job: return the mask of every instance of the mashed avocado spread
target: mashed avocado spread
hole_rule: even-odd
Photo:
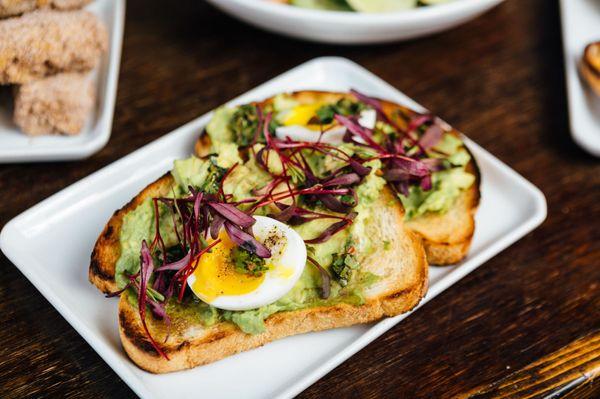
[[[471,159],[470,155],[464,147],[461,140],[450,134],[445,134],[440,142],[436,145],[436,149],[448,155],[445,161],[449,163],[449,168],[432,174],[432,189],[426,191],[418,186],[414,186],[410,187],[408,196],[398,195],[406,211],[406,220],[410,219],[430,213],[443,213],[448,211],[452,206],[462,191],[472,186],[475,181],[475,176],[467,172],[465,168]]]
[[[440,141],[433,149],[444,155],[444,160],[448,165],[447,169],[432,174],[432,189],[426,191],[417,186],[410,187],[408,196],[398,194],[406,212],[405,216],[407,220],[430,213],[443,213],[449,210],[462,191],[470,187],[475,181],[475,177],[464,169],[471,159],[470,155],[459,138],[449,133],[445,133]],[[206,129],[214,148],[213,152],[219,153],[219,147],[224,143],[230,144],[234,139],[234,135],[229,128],[231,119],[235,112],[232,108],[222,107],[217,109]],[[282,122],[299,103],[290,96],[282,94],[275,96],[273,103],[273,109],[275,113],[275,118]],[[326,170],[333,170],[336,166],[333,159],[316,158],[316,165],[320,166]],[[346,152],[351,154],[355,151],[362,151],[356,146],[344,143],[343,148]],[[379,131],[388,133],[389,125],[381,124]],[[325,162],[325,165],[320,165],[319,162]],[[432,157],[440,156],[433,153]]]
[[[322,277],[317,269],[307,264],[300,279],[289,293],[272,304],[248,311],[228,311],[217,309],[200,301],[195,297],[181,303],[176,299],[170,299],[166,307],[169,315],[208,326],[223,321],[233,322],[245,333],[256,334],[265,330],[264,320],[274,313],[339,303],[359,305],[365,302],[364,293],[379,277],[359,269],[360,261],[382,245],[386,251],[390,242],[376,243],[369,239],[368,229],[369,223],[378,223],[372,216],[373,206],[387,182],[383,179],[382,163],[378,158],[363,163],[372,169],[361,180],[355,191],[358,202],[353,209],[356,215],[351,225],[324,242],[307,245],[308,253],[333,276],[344,274],[344,280],[332,281],[330,297],[322,299],[320,295]],[[268,185],[274,179],[258,162],[254,156],[242,158],[239,151],[240,144],[258,154],[264,147],[266,142],[255,139],[256,115],[253,106],[245,108],[219,108],[205,129],[212,142],[211,156],[202,159],[195,157],[175,161],[171,173],[175,182],[160,196],[180,198],[188,195],[189,187],[208,193],[218,191],[217,181],[226,171],[230,172],[222,187],[223,191],[237,201],[253,196],[255,191]],[[475,177],[464,170],[471,158],[459,139],[450,134],[445,134],[435,147],[439,154],[443,154],[446,167],[441,171],[432,173],[432,189],[426,191],[417,186],[410,187],[409,196],[399,195],[408,219],[432,212],[440,213],[448,210],[462,191],[473,184]],[[119,288],[125,287],[130,276],[140,271],[140,251],[142,240],[151,241],[156,231],[155,206],[159,209],[159,230],[167,248],[178,243],[169,212],[163,212],[167,206],[160,202],[156,204],[150,198],[124,216],[120,237],[121,255],[117,262],[115,278]],[[275,114],[270,130],[292,117],[298,103],[293,98],[284,95],[277,96],[270,108]],[[304,154],[316,176],[326,176],[340,166],[336,159],[324,157],[315,152]],[[314,239],[332,223],[331,219],[316,219],[293,227],[304,240]],[[267,157],[267,170],[277,173],[282,169],[281,161],[277,162],[278,156]],[[348,143],[339,145],[346,153],[351,155],[366,151],[364,147]],[[270,211],[264,207],[254,211],[258,215],[266,215]],[[390,134],[385,126],[376,134]],[[358,255],[350,257],[349,249]],[[337,105],[349,108],[347,103]],[[338,269],[347,267],[341,273]],[[129,295],[135,302],[135,296]],[[331,270],[334,263],[336,270]]]
[[[229,321],[235,324],[243,331],[250,334],[260,333],[265,330],[264,320],[274,313],[318,306],[346,303],[357,305],[364,303],[364,290],[377,281],[377,276],[367,272],[356,272],[351,282],[345,288],[333,282],[330,298],[323,300],[319,295],[321,277],[313,267],[307,265],[299,281],[289,293],[274,303],[250,311],[224,311],[196,301],[179,304],[176,299],[170,299],[166,310],[174,317],[182,317],[209,326],[221,320]],[[139,253],[142,240],[149,240],[154,234],[155,227],[153,202],[149,199],[125,216],[120,237],[121,254],[116,267],[116,279],[119,287],[124,287],[128,280],[126,276],[136,273],[139,269]],[[349,242],[353,241],[353,236],[361,236],[367,224],[375,222],[369,216],[369,204],[375,199],[386,181],[375,175],[375,167],[358,188],[359,204],[357,208],[358,215],[351,227],[335,235],[324,243],[311,245],[309,249],[316,260],[326,268],[331,264],[333,254],[342,253]],[[172,173],[176,184],[169,191],[177,197],[184,195],[188,186],[198,187],[204,184],[209,176],[210,162],[216,162],[219,167],[230,166],[240,161],[237,151],[224,151],[217,157],[203,160],[193,156],[187,159],[175,161]],[[238,198],[248,197],[252,189],[263,186],[269,182],[270,178],[266,172],[257,166],[255,160],[251,159],[245,163],[239,164],[226,181],[224,190]],[[331,221],[320,219],[295,227],[299,234],[306,239],[315,238]],[[175,241],[175,235],[167,217],[161,216],[167,213],[161,213],[160,228],[161,234],[167,241],[167,246]],[[366,254],[374,248],[363,244],[364,248],[359,248],[359,253]],[[216,145],[223,148],[223,143]]]

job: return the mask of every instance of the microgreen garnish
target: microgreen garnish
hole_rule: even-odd
[[[432,186],[431,174],[444,168],[441,160],[429,158],[428,151],[438,152],[432,149],[443,138],[444,130],[439,119],[429,114],[418,114],[409,120],[405,129],[401,128],[393,119],[387,116],[382,101],[370,97],[355,90],[351,90],[352,94],[359,100],[376,110],[379,121],[393,128],[394,134],[383,134],[383,140],[377,142],[374,137],[374,132],[367,128],[361,127],[356,118],[336,115],[336,119],[348,129],[349,134],[346,135],[345,140],[359,145],[363,145],[376,150],[378,154],[372,159],[380,159],[383,163],[383,176],[396,192],[408,196],[410,185],[418,185],[424,190],[430,190]]]
[[[330,295],[331,289],[331,278],[328,272],[311,256],[307,256],[307,260],[317,268],[320,273],[321,279],[321,291],[320,295],[322,299],[328,299]]]

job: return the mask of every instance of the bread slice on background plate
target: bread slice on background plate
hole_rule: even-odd
[[[596,94],[600,96],[600,42],[595,42],[587,45],[584,52],[580,65],[580,68],[582,75]]]
[[[406,222],[406,226],[421,237],[427,254],[428,264],[441,266],[458,263],[467,256],[472,240],[475,228],[475,214],[479,205],[480,195],[480,174],[478,166],[473,156],[465,145],[464,148],[471,154],[471,159],[465,170],[475,176],[475,182],[469,189],[462,191],[451,210],[443,214],[429,213],[413,218]],[[315,91],[301,91],[288,94],[301,104],[321,103],[333,103],[343,98],[356,99],[352,94]],[[399,111],[403,114],[409,116],[418,115],[415,111],[403,106],[384,100],[379,100],[386,115],[391,118],[392,114]],[[209,136],[204,133],[197,141],[195,147],[195,153],[200,156],[208,154],[211,144]],[[258,104],[264,106],[273,102],[275,98],[270,98]],[[453,129],[450,133],[460,138],[460,133]]]

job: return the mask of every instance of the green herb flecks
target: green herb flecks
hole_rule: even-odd
[[[339,114],[345,116],[357,115],[366,108],[365,104],[361,102],[356,102],[349,99],[344,98],[337,101],[336,103],[332,104],[325,105],[319,108],[316,113],[317,117],[322,124],[328,124],[332,122],[334,118],[334,115]]]
[[[331,265],[331,271],[334,277],[339,284],[343,287],[347,286],[351,280],[355,271],[359,269],[359,264],[356,258],[353,254],[353,246],[348,246],[346,251],[341,254],[333,254],[333,258]]]
[[[258,143],[265,143],[265,140],[261,132],[258,132],[259,126],[259,115],[256,105],[248,104],[237,107],[229,122],[229,128],[234,136],[235,143],[239,146],[243,147]],[[269,131],[273,133],[279,124],[273,119],[269,125]]]
[[[208,194],[217,194],[219,190],[221,180],[222,180],[227,170],[226,168],[223,168],[217,165],[216,161],[216,157],[210,157],[210,164],[208,168],[208,174],[206,178],[198,188],[201,191]]]
[[[246,274],[258,277],[268,270],[265,259],[258,256],[240,247],[236,247],[230,251],[230,261],[234,266],[237,273]]]

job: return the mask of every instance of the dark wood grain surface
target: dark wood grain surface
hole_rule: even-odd
[[[600,382],[578,377],[577,372],[593,377],[598,375],[597,341],[584,341],[600,331],[600,162],[578,148],[569,137],[558,4],[545,0],[510,0],[479,19],[444,34],[403,43],[364,47],[339,47],[305,43],[265,33],[232,20],[197,0],[129,0],[122,62],[112,138],[106,147],[87,161],[0,166],[0,226],[30,206],[203,113],[306,60],[323,55],[340,55],[358,62],[450,122],[542,189],[548,199],[548,218],[542,226],[476,270],[305,391],[300,397],[409,398],[440,398],[478,394],[497,398],[493,390],[514,378],[518,382],[532,367],[580,347],[588,355],[584,370],[571,366],[573,386],[569,390],[513,392],[510,397],[600,397]],[[69,397],[131,397],[135,395],[2,254],[0,286],[0,398]]]
[[[577,340],[570,344],[495,382],[484,385],[462,395],[462,399],[482,399],[520,397],[531,397],[536,394],[540,397],[581,397],[586,390],[592,388],[591,384],[597,384],[596,378],[600,372],[600,334],[596,333]]]

